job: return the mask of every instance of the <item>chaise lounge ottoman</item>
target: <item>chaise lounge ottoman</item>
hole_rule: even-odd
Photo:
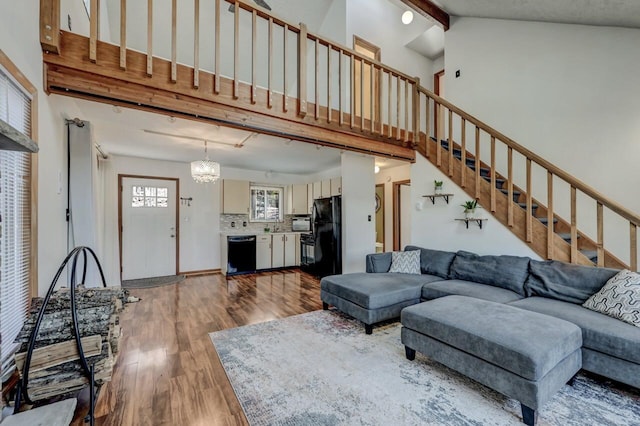
[[[580,370],[582,337],[580,328],[569,322],[545,315],[527,311],[499,303],[462,296],[448,296],[405,308],[401,315],[402,330],[401,337],[408,360],[414,360],[416,350],[441,363],[521,403],[523,422],[528,425],[534,425],[537,417],[537,410]]]
[[[372,334],[372,324],[400,317],[400,312],[405,307],[419,303],[423,285],[427,283],[442,280],[440,277],[424,274],[378,273],[353,273],[323,277],[321,281],[321,298],[325,311],[331,304],[339,310],[363,322],[367,334]]]

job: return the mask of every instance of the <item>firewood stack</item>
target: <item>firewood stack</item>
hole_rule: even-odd
[[[29,371],[28,392],[31,399],[37,401],[57,396],[67,396],[87,386],[89,382],[80,362],[73,327],[69,289],[63,289],[55,292],[49,301],[38,333]],[[121,332],[119,324],[119,315],[125,303],[132,301],[127,290],[119,288],[87,288],[79,287],[76,292],[76,304],[78,316],[78,324],[84,353],[89,365],[95,364],[95,378],[98,385],[110,380],[117,357]],[[36,322],[38,314],[43,302],[43,298],[32,298],[29,316],[15,342],[23,343],[15,358],[16,366],[22,376],[29,339]]]

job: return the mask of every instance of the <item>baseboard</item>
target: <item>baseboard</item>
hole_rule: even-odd
[[[217,268],[219,269],[200,270],[194,271],[185,271],[178,273],[188,278],[191,277],[210,275],[219,274],[221,273],[221,269]]]

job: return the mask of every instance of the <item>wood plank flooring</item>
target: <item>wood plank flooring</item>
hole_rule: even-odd
[[[311,275],[295,270],[265,273],[226,278],[220,274],[186,279],[181,283],[163,287],[131,290],[131,294],[141,298],[140,303],[128,304],[121,317],[123,335],[120,352],[111,382],[101,388],[96,408],[96,425],[247,425],[245,417],[207,333],[219,330],[276,319],[321,309],[319,281]],[[86,411],[87,404],[81,402],[73,426],[84,425],[82,417]]]

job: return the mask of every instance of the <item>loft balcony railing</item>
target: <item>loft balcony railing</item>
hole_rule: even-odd
[[[247,2],[226,0],[144,1],[112,0],[120,16],[111,16],[111,37],[104,41],[100,34],[100,0],[90,1],[90,21],[88,37],[60,30],[60,0],[41,0],[41,42],[44,52],[46,88],[52,92],[230,124],[304,141],[412,160],[418,150],[544,258],[604,266],[638,268],[637,232],[640,217],[516,142],[420,85],[420,80],[308,30],[304,23],[291,23]]]

